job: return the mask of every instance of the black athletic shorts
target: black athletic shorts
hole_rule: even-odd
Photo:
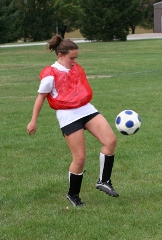
[[[89,115],[75,121],[70,124],[67,125],[61,128],[63,135],[63,136],[65,135],[67,136],[81,129],[85,129],[85,127],[84,127],[86,123],[92,119],[97,115],[101,113],[97,112],[96,112],[94,113]]]

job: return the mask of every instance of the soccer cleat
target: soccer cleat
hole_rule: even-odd
[[[104,192],[109,195],[114,197],[118,197],[119,195],[114,189],[112,185],[111,180],[110,180],[106,182],[99,181],[101,180],[99,179],[96,185],[96,188],[99,189],[99,190]]]
[[[79,197],[80,196],[76,194],[72,196],[68,194],[66,196],[69,201],[70,201],[73,206],[79,207],[84,206],[84,204]]]

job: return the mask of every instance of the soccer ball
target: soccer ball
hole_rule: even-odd
[[[136,133],[139,129],[141,125],[141,119],[140,117],[135,111],[131,110],[125,110],[121,112],[117,115],[115,122],[116,127],[118,131],[124,135],[131,135]]]

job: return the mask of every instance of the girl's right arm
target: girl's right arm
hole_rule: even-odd
[[[47,93],[39,93],[37,97],[34,105],[33,112],[31,120],[27,126],[27,130],[28,134],[34,134],[36,131],[37,126],[36,125],[38,116],[40,111],[42,107],[46,97],[47,97]]]

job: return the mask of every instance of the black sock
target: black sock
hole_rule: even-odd
[[[102,180],[102,182],[106,182],[110,180],[113,166],[114,160],[114,155],[105,155],[101,153],[100,154],[100,180]]]
[[[70,185],[69,189],[68,194],[72,196],[76,194],[79,195],[81,187],[83,175],[83,173],[79,174],[79,175],[71,173],[70,171],[69,174],[69,185]]]

